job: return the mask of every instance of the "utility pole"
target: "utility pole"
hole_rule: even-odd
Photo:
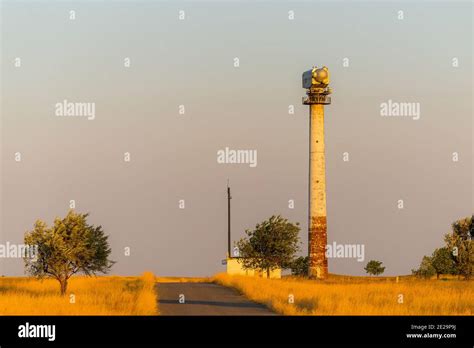
[[[231,251],[231,199],[232,199],[229,185],[229,181],[228,179],[227,186],[227,190],[228,210],[228,258],[232,258]]]
[[[313,66],[313,69],[303,73],[303,88],[307,89],[307,96],[303,98],[303,104],[310,105],[310,131],[309,188],[308,241],[309,267],[309,278],[326,279],[328,272],[328,264],[326,256],[327,234],[326,197],[325,162],[324,119],[324,105],[332,104],[329,96],[332,92],[328,86],[329,82],[329,72],[327,67],[319,68]]]

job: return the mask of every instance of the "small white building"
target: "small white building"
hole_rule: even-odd
[[[232,275],[236,275],[257,276],[267,278],[267,274],[266,270],[244,269],[242,264],[238,262],[239,257],[235,257],[229,258],[229,256],[226,260],[227,274]],[[270,279],[281,279],[281,269],[277,268],[270,272]]]

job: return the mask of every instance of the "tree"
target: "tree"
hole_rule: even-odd
[[[453,257],[455,267],[457,275],[462,275],[466,279],[470,279],[473,273],[474,267],[474,241],[472,240],[473,232],[473,217],[471,216],[457,221],[452,224],[452,232],[445,235],[445,241],[448,249]]]
[[[364,268],[368,274],[377,275],[384,273],[385,267],[382,266],[382,262],[374,260],[370,260],[367,264],[365,268]]]
[[[300,256],[292,261],[291,266],[291,271],[293,275],[300,276],[304,276],[308,274],[309,261],[309,257],[308,256],[302,257],[304,256]]]
[[[278,268],[289,268],[295,254],[299,249],[299,239],[298,235],[300,230],[299,223],[294,224],[279,215],[273,216],[259,224],[257,224],[254,230],[245,230],[247,237],[239,240],[236,244],[239,249],[240,255],[239,261],[243,266],[244,269],[255,269],[266,270],[269,279],[271,270]]]
[[[438,279],[441,274],[456,274],[455,264],[451,253],[448,248],[444,247],[443,248],[439,248],[434,251],[432,255],[430,260],[431,264],[434,269]]]
[[[425,278],[430,278],[434,275],[436,274],[436,269],[433,267],[431,258],[427,256],[424,256],[421,263],[419,268],[416,270],[412,270],[412,272],[415,276]]]
[[[108,259],[111,252],[108,242],[108,237],[104,233],[101,226],[92,226],[87,223],[88,214],[77,214],[71,209],[64,219],[56,218],[52,227],[48,228],[45,222],[37,220],[32,231],[25,233],[25,245],[36,248],[36,254],[34,258],[24,257],[26,273],[38,278],[51,277],[57,279],[60,284],[61,296],[66,293],[69,278],[74,274],[81,273],[89,276],[98,273],[107,273],[114,263]]]

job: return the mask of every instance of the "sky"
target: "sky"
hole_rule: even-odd
[[[38,218],[51,224],[55,217],[65,216],[73,199],[77,212],[90,212],[89,223],[103,226],[112,247],[113,274],[131,275],[149,271],[165,276],[208,276],[226,270],[222,263],[227,251],[227,179],[232,191],[232,240],[242,239],[245,230],[277,213],[301,225],[301,255],[307,250],[308,159],[308,106],[302,105],[301,73],[315,65],[329,67],[333,102],[325,108],[325,124],[328,243],[364,245],[364,262],[351,258],[329,258],[329,272],[363,276],[365,263],[372,259],[383,261],[388,275],[406,274],[419,265],[421,258],[443,244],[443,235],[450,231],[451,223],[473,213],[472,36],[472,3],[460,1],[365,2],[277,1],[268,2],[232,1],[1,1],[1,74],[0,243],[22,244],[24,234]],[[217,152],[226,148],[257,151],[257,165],[217,162]],[[94,104],[95,117],[59,117],[55,106],[63,101]],[[381,104],[390,102],[417,104],[420,109],[419,117],[382,117]],[[0,258],[0,275],[23,275],[23,261],[18,258]]]

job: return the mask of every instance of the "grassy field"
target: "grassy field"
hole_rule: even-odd
[[[299,278],[267,279],[254,277],[238,276],[230,276],[226,274],[218,274],[212,280],[219,284],[235,288],[253,301],[264,304],[276,312],[286,315],[472,315],[474,310],[474,282],[454,279],[444,280],[419,280],[409,276],[399,277],[398,284],[395,277],[366,277],[332,276],[323,282]]]
[[[157,298],[155,290],[155,276],[150,273],[145,273],[140,277],[101,276],[97,277],[71,277],[66,296],[59,296],[59,283],[55,280],[49,278],[42,281],[26,277],[0,277],[0,315],[157,315]]]

